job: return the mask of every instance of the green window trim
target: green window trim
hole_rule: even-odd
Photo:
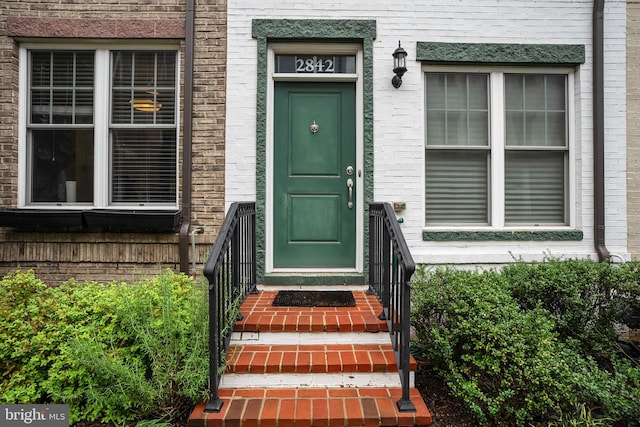
[[[574,66],[585,63],[585,45],[548,44],[511,44],[489,43],[455,43],[433,42],[417,42],[416,59],[425,64],[476,64],[501,65]]]
[[[579,241],[583,240],[583,232],[580,230],[548,230],[526,231],[455,231],[451,230],[435,231],[423,230],[423,241]]]
[[[376,37],[376,20],[276,19],[252,19],[252,36],[257,42],[257,62],[256,137],[256,209],[257,277],[258,283],[264,282],[266,267],[266,234],[265,221],[266,199],[266,142],[267,122],[266,124],[268,75],[268,43],[276,41],[285,42],[357,42],[362,44],[363,62],[362,90],[363,102],[363,160],[365,217],[363,221],[365,243],[368,237],[368,203],[373,200],[373,134],[373,42]],[[367,274],[368,246],[363,243],[365,265],[363,274]]]

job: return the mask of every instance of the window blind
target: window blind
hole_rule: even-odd
[[[488,151],[460,150],[427,150],[425,175],[426,181],[426,224],[453,223],[463,223],[486,224],[488,220]]]
[[[116,129],[111,132],[112,142],[112,162],[111,166],[112,182],[111,200],[115,203],[124,203],[141,204],[152,203],[176,203],[176,134],[175,129],[158,129],[154,130],[134,129],[125,130]]]
[[[508,151],[506,155],[505,168],[505,224],[565,224],[565,152]]]

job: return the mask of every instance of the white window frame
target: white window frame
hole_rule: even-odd
[[[112,43],[105,41],[76,43],[22,43],[19,49],[19,73],[18,154],[19,158],[18,169],[18,208],[82,210],[89,208],[111,209],[162,210],[174,210],[178,208],[179,188],[180,101],[180,52],[178,43],[149,41],[144,43]],[[93,203],[29,203],[27,199],[28,189],[28,152],[27,147],[29,102],[29,54],[30,50],[63,51],[93,51],[95,55],[94,84],[94,184]],[[111,163],[110,150],[111,86],[111,52],[124,50],[139,51],[176,51],[175,127],[176,131],[176,148],[175,179],[176,197],[174,203],[166,204],[110,203]]]
[[[576,119],[575,96],[575,69],[563,67],[544,67],[454,66],[423,65],[424,113],[426,118],[427,89],[426,80],[426,73],[482,73],[489,74],[488,100],[489,104],[489,130],[490,160],[488,186],[488,225],[441,224],[435,225],[423,225],[423,230],[434,231],[444,230],[479,231],[558,230],[574,229],[576,225],[576,160],[575,125]],[[567,194],[565,198],[567,224],[555,225],[527,225],[509,226],[505,225],[505,109],[504,74],[552,74],[565,75],[567,79],[567,101],[568,163],[565,168],[567,182],[566,187]],[[427,141],[427,119],[425,118],[423,151],[422,156],[422,181],[424,186],[425,176]],[[423,187],[422,219],[424,224],[426,216],[426,195]]]

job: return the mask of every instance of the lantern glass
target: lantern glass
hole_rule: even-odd
[[[399,40],[398,46],[394,52],[393,54],[394,62],[394,72],[401,70],[404,71],[406,70],[406,61],[407,53],[401,46],[401,45]]]

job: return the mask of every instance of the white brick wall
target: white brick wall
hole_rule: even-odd
[[[629,251],[635,259],[640,259],[640,188],[638,184],[640,180],[640,124],[637,119],[640,115],[640,0],[627,0],[627,7],[627,78],[627,141],[628,189],[627,193],[628,201],[627,211],[628,215],[628,243]]]
[[[407,1],[372,0],[362,1],[228,0],[228,53],[226,187],[226,202],[255,199],[256,41],[251,38],[251,19],[256,18],[376,19],[378,36],[374,42],[374,116],[375,160],[374,183],[375,201],[403,201],[407,204],[402,227],[417,262],[470,264],[505,263],[517,258],[540,259],[546,254],[569,257],[596,256],[593,248],[592,49],[592,0],[544,0],[532,2],[517,0],[461,0],[445,2],[435,0]],[[424,106],[423,78],[415,50],[417,41],[465,42],[585,44],[587,61],[576,74],[576,176],[576,226],[584,231],[584,241],[577,242],[422,242],[424,190],[423,180]],[[607,242],[610,251],[627,256],[626,187],[626,167],[625,38],[626,6],[624,0],[608,0],[605,9],[605,82]],[[408,71],[399,90],[390,85],[392,63],[391,55],[399,40],[408,53]]]

